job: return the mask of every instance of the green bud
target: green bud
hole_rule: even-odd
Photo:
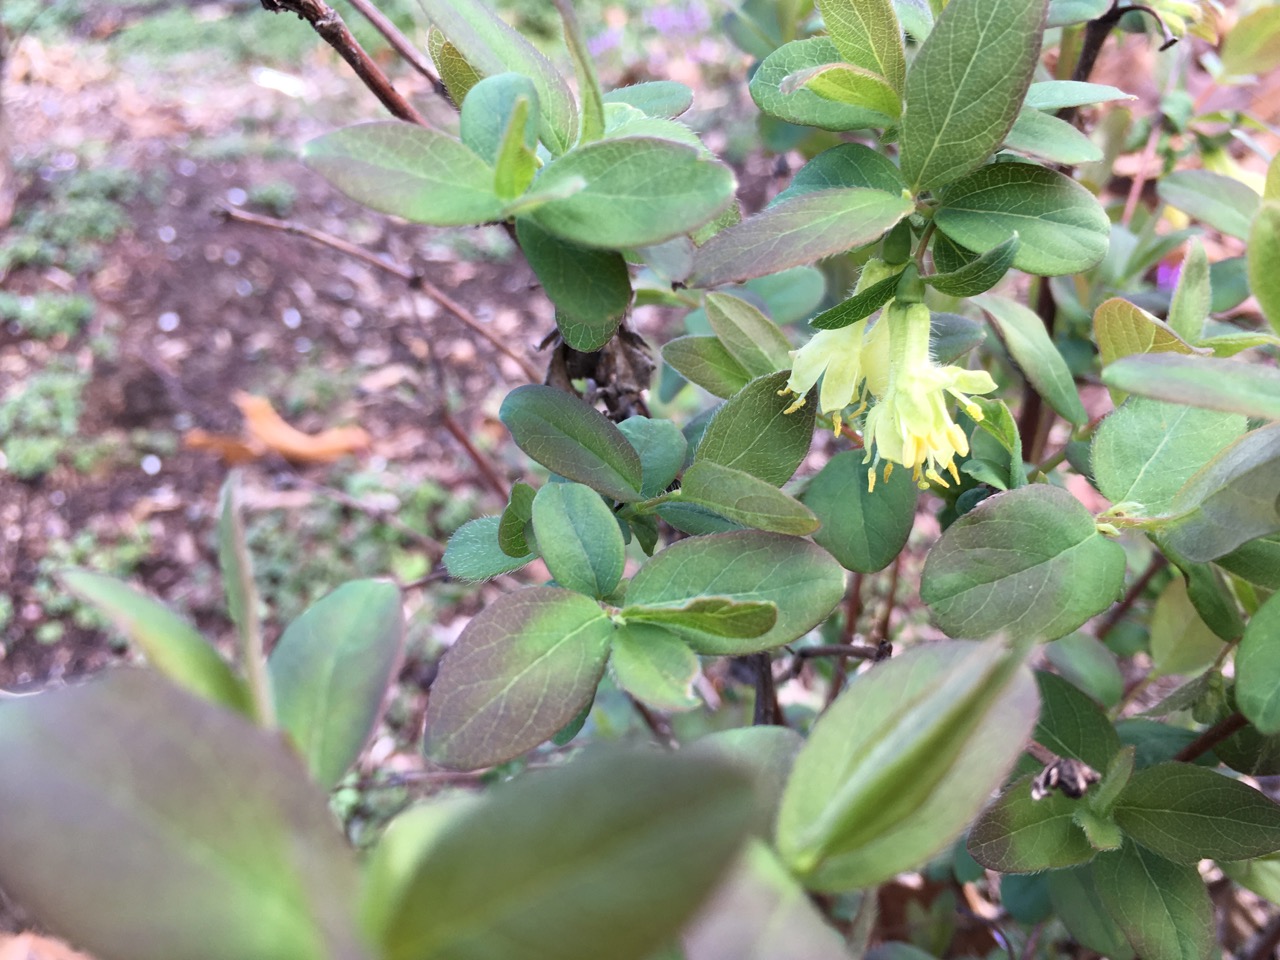
[[[897,224],[885,237],[882,244],[882,255],[885,262],[889,264],[898,265],[905,263],[910,259],[912,251],[912,231],[908,222],[902,221]]]
[[[919,274],[917,267],[914,263],[909,263],[903,271],[895,295],[895,299],[902,304],[915,304],[924,302],[925,292],[925,285]]]

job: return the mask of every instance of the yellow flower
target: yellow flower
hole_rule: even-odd
[[[996,385],[988,373],[951,366],[938,366],[929,355],[930,310],[922,304],[894,304],[887,310],[877,326],[885,325],[890,339],[890,363],[887,384],[866,419],[864,437],[867,461],[887,461],[883,475],[887,479],[895,462],[911,469],[914,480],[924,489],[927,479],[945,487],[949,485],[940,472],[945,469],[958,484],[959,477],[954,458],[968,454],[968,438],[951,417],[950,398],[957,399],[971,418],[981,420],[981,411],[968,395],[991,392]],[[876,472],[874,467],[869,474],[869,488],[874,489]]]
[[[780,395],[797,395],[797,399],[784,412],[789,414],[805,405],[807,395],[821,376],[822,384],[819,393],[819,409],[824,414],[833,414],[836,435],[840,434],[843,409],[859,399],[859,389],[863,376],[861,359],[863,334],[867,323],[863,320],[838,329],[820,331],[800,349],[792,352],[793,366],[789,380]]]

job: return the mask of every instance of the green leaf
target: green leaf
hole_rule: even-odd
[[[1191,603],[1186,582],[1180,577],[1175,577],[1168,584],[1157,602],[1151,617],[1151,650],[1155,675],[1189,675],[1197,673],[1214,662],[1222,650],[1222,642],[1202,620]]]
[[[1168,314],[1168,324],[1173,331],[1185,340],[1195,341],[1201,336],[1211,308],[1211,284],[1209,264],[1202,245],[1197,239],[1190,243],[1183,262]]]
[[[1066,108],[1119,100],[1134,100],[1138,98],[1113,86],[1076,81],[1056,81],[1033,82],[1028,89],[1024,103],[1024,107],[1040,110],[1054,111]],[[1057,2],[1052,2],[1050,15],[1052,19]],[[1105,0],[1101,0],[1105,12]]]
[[[1092,867],[1092,873],[1101,899],[1136,952],[1145,960],[1211,960],[1219,955],[1215,943],[1212,905],[1198,870],[1193,866],[1173,863],[1131,842],[1119,851],[1098,856]]]
[[[517,445],[536,462],[567,478],[587,485],[617,501],[641,500],[642,467],[639,455],[613,423],[581,399],[556,389],[541,385],[524,385],[507,394],[498,415],[510,431]]]
[[[1262,205],[1251,226],[1248,247],[1248,274],[1250,290],[1257,299],[1264,315],[1276,332],[1280,333],[1280,277],[1275,269],[1275,264],[1280,261],[1280,203],[1272,200]]]
[[[812,533],[819,528],[819,520],[808,507],[775,486],[748,473],[703,459],[692,464],[683,476],[681,490],[682,499],[708,508],[731,520],[756,529],[800,536]]]
[[[772,960],[783,956],[803,960],[848,960],[849,955],[838,933],[824,918],[802,887],[798,884],[766,843],[753,840],[733,871],[684,932],[684,960]]]
[[[750,382],[751,376],[715,336],[684,336],[668,341],[662,348],[663,359],[682,376],[716,396],[726,398],[733,396]]]
[[[1170,327],[1134,304],[1117,297],[1107,300],[1098,307],[1093,317],[1094,338],[1098,344],[1102,366],[1107,368],[1120,358],[1141,354],[1170,353],[1191,354],[1202,352],[1185,341]],[[1125,391],[1113,388],[1111,392],[1113,401],[1118,405],[1124,399]]]
[[[353,908],[358,881],[355,859],[294,751],[277,735],[256,727],[242,716],[191,696],[151,671],[119,669],[88,683],[0,704],[0,884],[40,921],[99,956],[146,960],[359,960],[368,956],[356,936]]]
[[[1235,883],[1257,894],[1264,899],[1274,904],[1280,905],[1280,858],[1270,857],[1247,861],[1225,862],[1218,865],[1226,876]]]
[[[470,521],[457,530],[449,539],[443,559],[444,566],[452,578],[465,581],[482,581],[520,569],[534,559],[533,552],[521,557],[511,557],[502,550],[499,544],[500,516],[489,516]]]
[[[1099,489],[1113,504],[1137,503],[1145,516],[1159,516],[1168,511],[1178,491],[1194,473],[1245,432],[1247,421],[1242,416],[1165,403],[1140,397],[1131,397],[1099,425],[1092,443],[1092,466]]]
[[[641,622],[629,622],[618,627],[613,636],[609,663],[613,676],[620,687],[641,701],[663,710],[682,711],[698,706],[701,701],[692,693],[692,684],[699,671],[699,659],[681,639],[661,627]]]
[[[951,525],[929,555],[922,574],[920,595],[948,635],[984,637],[997,633],[1050,640],[1068,634],[1105,609],[1123,592],[1125,561],[1123,548],[1097,534],[1093,516],[1065,490],[1036,484],[992,496]]]
[[[825,99],[803,85],[787,93],[781,89],[786,78],[800,71],[823,65],[843,62],[836,45],[827,36],[787,42],[766,56],[751,78],[749,85],[751,97],[763,112],[780,120],[827,130],[842,131],[882,126],[889,118],[877,111],[860,106]]]
[[[892,0],[817,0],[817,6],[832,41],[845,61],[880,76],[895,94],[901,94],[905,82],[906,66],[902,32]]]
[[[576,592],[602,599],[611,594],[621,579],[625,562],[625,545],[621,531],[610,509],[594,490],[579,483],[552,483],[541,487],[533,501],[532,517],[539,553],[558,584]]]
[[[900,116],[901,106],[900,96],[884,78],[874,72],[846,63],[810,67],[789,76],[782,81],[780,89],[783,94],[788,94],[801,87],[811,90],[824,99],[866,108],[883,115],[885,125],[889,125]]]
[[[503,203],[494,190],[494,169],[465,145],[441,132],[401,121],[383,121],[342,128],[307,143],[302,154],[307,164],[353,199],[376,210],[434,226],[470,225],[501,219]]]
[[[902,129],[901,168],[915,194],[952,182],[978,167],[997,150],[1012,127],[1030,83],[1040,50],[1047,0],[952,0],[936,21],[933,30],[918,51],[907,74]]]
[[[743,601],[720,597],[699,597],[680,607],[666,607],[626,606],[620,615],[624,621],[685,628],[719,637],[732,638],[757,638],[775,627],[778,617],[776,604],[770,601]]]
[[[1082,404],[1070,370],[1045,328],[1044,323],[1034,311],[1011,299],[990,294],[974,297],[974,302],[988,314],[1015,362],[1031,384],[1059,414],[1073,424],[1082,425],[1088,421],[1088,415]]]
[[[969,297],[983,293],[995,286],[1004,276],[1013,264],[1020,242],[1019,236],[1016,232],[1005,241],[953,271],[929,275],[922,278],[925,283],[950,296]]]
[[[314,781],[327,790],[333,788],[353,765],[376,728],[388,687],[392,684],[400,664],[404,633],[400,591],[390,582],[370,579],[347,582],[315,603],[288,626],[270,654],[269,670],[279,722],[300,752]]]
[[[189,624],[160,603],[113,578],[85,570],[63,570],[57,577],[67,589],[100,612],[128,639],[140,648],[151,666],[177,685],[211,702],[245,714],[251,713],[250,698],[245,685],[210,644]]]
[[[752,797],[744,776],[723,765],[662,753],[625,752],[585,757],[556,770],[503,784],[460,814],[414,865],[382,937],[382,956],[389,960],[415,960],[426,957],[478,960],[515,957],[525,960],[597,960],[604,942],[611,960],[644,960],[682,927],[738,853],[752,810]]]
[[[1041,697],[1041,712],[1034,738],[1045,747],[1061,756],[1082,761],[1100,772],[1105,771],[1121,744],[1113,726],[1096,703],[1064,678],[1039,670],[1036,675]]]
[[[914,206],[908,198],[874,189],[855,187],[809,192],[774,205],[711,238],[695,253],[695,268],[688,284],[708,288],[732,281],[740,281],[808,263],[873,242],[911,212]]]
[[[712,293],[707,295],[705,303],[706,314],[712,330],[727,350],[752,377],[765,376],[790,367],[791,344],[776,324],[750,303],[725,293]]]
[[[670,80],[658,80],[633,84],[606,92],[603,97],[604,104],[620,103],[632,106],[653,117],[675,118],[683,114],[691,107],[693,100],[693,91],[682,83]]]
[[[535,191],[552,192],[579,182],[583,186],[570,195],[552,199],[531,210],[527,215],[548,231],[566,240],[586,246],[619,249],[653,245],[688,233],[710,221],[733,200],[735,184],[732,172],[722,163],[702,156],[697,149],[664,139],[646,136],[598,141],[576,149],[548,165],[534,182]]]
[[[873,573],[886,567],[904,548],[913,527],[918,492],[906,471],[896,471],[888,481],[878,484],[874,493],[868,492],[868,474],[871,469],[858,451],[844,451],[834,456],[809,483],[801,498],[822,523],[813,539],[830,552],[847,569],[862,573]]]
[[[687,441],[678,426],[670,420],[656,420],[634,415],[617,425],[620,431],[641,457],[643,480],[641,490],[642,497],[649,498],[656,497],[663,493],[684,465],[687,451]]]
[[[529,556],[534,550],[535,544],[531,543],[527,534],[529,525],[532,520],[532,505],[537,491],[529,484],[519,481],[512,485],[508,503],[501,515],[498,527],[498,544],[503,553],[512,558],[521,558]]]
[[[983,253],[1017,234],[1021,240],[1012,265],[1029,273],[1052,276],[1081,272],[1099,263],[1108,249],[1111,224],[1096,198],[1080,184],[1058,172],[1030,163],[993,163],[951,184],[942,192],[935,220],[940,230],[963,247]]]
[[[1181,170],[1166,175],[1157,181],[1157,193],[1162,201],[1221,232],[1243,240],[1249,237],[1251,223],[1260,206],[1260,197],[1252,189],[1234,178],[1204,170]]]
[[[773,826],[786,783],[796,757],[804,744],[803,737],[789,728],[770,725],[732,728],[715,732],[699,738],[686,748],[688,754],[710,758],[714,762],[732,765],[751,778],[754,787],[756,814],[753,818],[752,833],[762,837],[772,837]]]
[[[1271,590],[1280,590],[1280,536],[1273,535],[1249,541],[1229,553],[1215,559],[1215,564],[1250,583],[1265,587]]]
[[[249,633],[257,628],[258,597],[254,589],[251,557],[248,552],[243,520],[239,510],[239,472],[234,471],[229,474],[220,491],[219,497],[218,548],[219,566],[227,601],[228,614],[236,628],[241,650],[247,664],[249,656],[257,656],[261,652],[249,649]]]
[[[1163,538],[1182,556],[1194,562],[1214,560],[1250,540],[1280,531],[1280,424],[1247,433],[1221,452],[1180,490],[1170,509],[1177,519],[1162,531]]]
[[[439,29],[433,26],[428,30],[427,45],[428,51],[445,85],[448,94],[454,105],[461,105],[472,87],[481,79],[481,75],[469,64],[458,48],[448,41]]]
[[[641,568],[629,585],[626,598],[629,606],[681,608],[708,595],[741,602],[773,603],[777,608],[777,622],[766,634],[747,640],[728,639],[703,630],[668,624],[671,629],[687,639],[695,652],[705,655],[738,655],[769,649],[799,638],[826,618],[844,594],[844,572],[831,556],[820,548],[802,539],[755,531],[739,531],[681,540],[658,553]]]
[[[897,195],[906,187],[900,172],[889,157],[862,144],[845,143],[823,151],[805,164],[796,174],[788,187],[773,199],[774,204],[808,193],[823,190],[861,187],[878,190]]]
[[[592,57],[572,4],[564,0],[553,0],[561,18],[565,44],[574,67],[578,96],[581,102],[580,125],[578,141],[579,145],[599,139],[604,133],[605,121],[602,89]]]
[[[777,822],[777,850],[793,871],[810,889],[837,891],[871,886],[922,863],[951,844],[1005,778],[1020,753],[1035,721],[1036,699],[1033,681],[1021,663],[1024,653],[1007,653],[997,641],[988,644],[946,643],[914,648],[858,677],[814,725],[789,779]]]
[[[1108,707],[1115,706],[1121,699],[1125,684],[1116,655],[1097,639],[1085,633],[1074,633],[1046,645],[1045,654],[1048,660],[1061,675],[1098,702]]]
[[[496,190],[503,199],[510,199],[522,193],[532,180],[537,166],[536,151],[538,140],[538,92],[532,80],[520,74],[508,72],[488,77],[479,81],[469,90],[460,110],[460,134],[463,144],[491,166],[499,167],[503,161],[517,174],[518,185],[513,181],[511,191]]]
[[[777,393],[785,387],[790,372],[784,371],[754,380],[722,405],[709,423],[695,452],[695,462],[707,461],[745,472],[775,486],[779,486],[791,478],[808,452],[812,441],[815,404],[810,404],[790,414],[783,413],[791,404]]]
[[[955,362],[983,343],[986,337],[985,325],[959,314],[940,312],[931,312],[931,352],[937,362],[946,364]]]
[[[1035,774],[1028,774],[1010,785],[992,805],[985,810],[972,827],[967,842],[967,850],[983,867],[1009,874],[1031,873],[1086,863],[1096,854],[1084,832],[1074,821],[1073,816],[1081,802],[1056,791],[1039,800],[1032,799],[1031,788]]]
[[[1280,852],[1280,806],[1257,790],[1206,768],[1184,763],[1164,763],[1137,772],[1125,787],[1114,810],[1117,821],[1131,838],[1164,858],[1179,863],[1196,864],[1200,859],[1241,860]]]
[[[631,303],[632,293],[630,274],[625,260],[620,253],[581,246],[561,239],[543,229],[526,216],[516,219],[517,236],[521,249],[547,295],[556,307],[557,324],[570,347],[583,352],[596,351],[611,339]]]
[[[1005,139],[1005,145],[1008,149],[1053,163],[1068,165],[1097,162],[1103,160],[1103,151],[1088,136],[1069,123],[1039,109],[1023,107]]]
[[[1001,489],[1014,489],[1027,485],[1021,439],[1016,422],[1005,401],[980,397],[970,398],[984,416],[978,424],[984,433],[995,439],[1007,455],[1008,465],[1008,481]]]
[[[1269,735],[1280,734],[1280,685],[1276,682],[1280,674],[1280,594],[1276,594],[1260,607],[1250,620],[1245,630],[1235,659],[1236,675],[1235,697],[1239,709],[1261,733]]]
[[[1273,368],[1231,360],[1163,354],[1127,356],[1109,364],[1103,369],[1102,380],[1110,387],[1157,399],[1191,406],[1237,413],[1269,420],[1280,420],[1280,373]]]
[[[1261,6],[1240,19],[1228,34],[1224,42],[1221,55],[1223,70],[1228,75],[1243,75],[1264,73],[1280,65],[1280,11],[1273,7]]]
[[[1099,894],[1091,864],[1051,872],[1046,876],[1053,909],[1072,937],[1083,946],[1113,960],[1133,960],[1133,951],[1124,935],[1116,925]]]
[[[537,90],[541,117],[541,137],[553,155],[562,154],[574,144],[580,131],[576,101],[566,81],[549,61],[481,0],[423,0],[421,8],[476,73],[485,77],[512,71],[531,78]]]
[[[811,326],[817,329],[836,329],[844,327],[870,316],[890,301],[894,297],[901,278],[901,274],[894,274],[853,295],[834,307],[830,308],[811,320]]]
[[[554,735],[590,701],[604,668],[614,624],[593,600],[565,589],[536,586],[497,598],[472,619],[443,659],[428,702],[426,751],[438,763],[457,769],[474,769],[500,763],[522,754]]]

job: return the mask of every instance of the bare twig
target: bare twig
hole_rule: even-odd
[[[216,206],[217,213],[227,219],[304,237],[366,263],[403,280],[413,289],[420,291],[452,314],[465,325],[501,353],[516,362],[524,374],[533,382],[541,381],[541,376],[533,365],[517,353],[493,331],[480,322],[472,313],[409,266],[398,263],[332,234],[294,222],[251,213],[221,203]]]
[[[899,584],[902,560],[903,554],[899,553],[892,565],[890,573],[890,581],[884,609],[871,636],[877,645],[878,651],[877,659],[885,659],[891,650],[889,635],[892,614],[896,600],[896,596]]]
[[[1276,914],[1259,933],[1250,948],[1241,954],[1243,960],[1267,960],[1274,957],[1277,946],[1280,945],[1280,914]]]
[[[668,749],[676,749],[679,745],[668,723],[648,708],[644,703],[632,696],[628,696],[638,715],[660,743]]]
[[[369,0],[347,0],[379,32],[393,49],[412,67],[431,82],[436,94],[447,98],[446,88],[430,60]]]
[[[1166,567],[1169,561],[1161,554],[1156,554],[1145,571],[1132,585],[1121,600],[1116,603],[1096,631],[1094,636],[1099,640],[1104,640],[1141,596],[1155,575]]]
[[[322,0],[261,0],[262,7],[272,13],[291,12],[310,24],[320,37],[334,49],[351,67],[359,78],[391,114],[399,119],[422,126],[429,125],[423,116],[396,90],[383,72],[354,38],[339,14]]]
[[[755,677],[755,702],[753,714],[753,725],[788,725],[778,702],[775,682],[772,671],[772,659],[768,651],[745,656],[741,659],[753,670]]]
[[[443,426],[464,450],[475,465],[490,488],[503,500],[507,500],[509,493],[508,487],[496,469],[482,453],[474,445],[463,429],[447,410],[443,410],[441,414]]]
[[[1249,723],[1242,713],[1235,712],[1207,729],[1203,733],[1172,757],[1175,761],[1192,762],[1221,742],[1243,729]]]
[[[841,629],[840,644],[852,647],[858,621],[863,611],[862,592],[865,575],[859,572],[853,575],[846,597],[844,622]],[[825,706],[829,707],[842,691],[847,677],[847,659],[842,657],[836,660],[831,681],[826,695]]]

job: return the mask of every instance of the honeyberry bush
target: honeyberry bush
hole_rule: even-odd
[[[704,664],[730,657],[756,672],[756,722],[671,750],[541,752],[542,765],[492,789],[410,807],[357,859],[324,806],[376,727],[403,643],[398,591],[378,579],[346,584],[291,623],[267,658],[232,480],[222,508],[221,558],[241,655],[234,669],[183,621],[124,585],[87,571],[67,571],[64,585],[113,619],[152,663],[81,686],[0,704],[0,884],[39,918],[104,958],[816,958],[864,954],[877,885],[916,868],[966,884],[1000,880],[1002,945],[1033,957],[1087,949],[1109,957],[1184,960],[1221,955],[1206,874],[1280,902],[1280,809],[1251,778],[1280,775],[1280,378],[1273,362],[1280,316],[1280,167],[1272,164],[1261,195],[1240,180],[1226,143],[1264,126],[1246,115],[1198,115],[1187,96],[1166,95],[1159,114],[1128,129],[1124,107],[1081,129],[1079,109],[1130,97],[1087,76],[1114,30],[1147,31],[1154,46],[1190,34],[1217,41],[1202,7],[1177,0],[1130,8],[1092,0],[750,0],[724,26],[758,62],[749,80],[765,143],[811,157],[771,204],[744,217],[731,173],[680,120],[693,92],[667,80],[603,91],[567,2],[560,4],[573,82],[477,0],[426,0],[431,56],[459,113],[456,132],[386,121],[335,131],[307,147],[306,163],[368,206],[429,225],[508,223],[556,311],[561,365],[601,350],[643,370],[644,349],[626,319],[634,303],[690,307],[689,332],[661,346],[663,391],[693,382],[720,402],[686,423],[646,416],[641,384],[550,380],[511,391],[500,414],[518,448],[550,474],[540,486],[517,482],[502,514],[469,522],[450,541],[444,562],[452,578],[482,582],[541,559],[554,581],[502,594],[474,618],[442,660],[431,690],[423,749],[433,762],[462,771],[497,767],[580,733],[604,676],[652,716],[705,708],[693,691]],[[871,661],[862,671],[828,671],[830,708],[778,714],[771,668],[834,622],[849,578],[894,564],[922,513],[943,529],[924,562],[918,592],[947,641],[835,650]],[[1211,60],[1223,83],[1277,66],[1280,10],[1247,13]],[[1124,208],[1104,193],[1112,160],[1146,142],[1164,165],[1154,208]],[[818,260],[859,270],[853,292],[799,329],[781,323]],[[1199,236],[1243,240],[1245,255],[1210,262]],[[1182,271],[1172,291],[1148,281],[1156,266],[1181,251]],[[1165,676],[1186,681],[1139,714],[1142,688]],[[1221,321],[1252,294],[1263,323]],[[877,956],[921,956],[917,946],[883,944]],[[1166,205],[1188,226],[1165,229]]]

